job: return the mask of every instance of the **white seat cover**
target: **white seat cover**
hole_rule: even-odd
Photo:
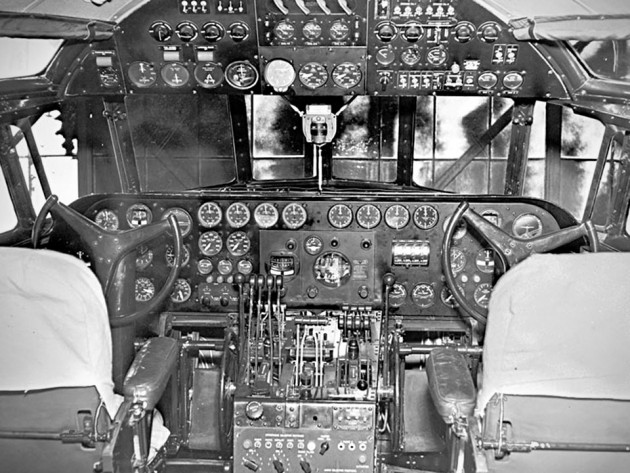
[[[106,305],[101,287],[96,277],[83,262],[71,256],[52,251],[14,248],[0,248],[0,360],[0,391],[24,391],[63,387],[95,386],[112,416],[116,413],[119,403],[113,391],[111,338]]]
[[[494,393],[603,399],[630,400],[630,253],[599,253],[592,254],[534,255],[518,265],[501,278],[493,291],[489,307],[489,315],[484,345],[482,386],[478,397],[477,412],[481,413]]]

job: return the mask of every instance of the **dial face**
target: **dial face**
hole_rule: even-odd
[[[324,66],[319,63],[311,62],[304,65],[300,70],[298,76],[301,83],[306,87],[313,90],[322,87],[328,81],[328,74]]]
[[[362,79],[362,73],[358,65],[348,62],[337,65],[332,72],[332,79],[335,85],[345,89],[349,89],[358,85]]]
[[[236,202],[231,204],[228,208],[226,212],[226,218],[229,225],[234,228],[240,228],[244,226],[249,222],[251,215],[248,207],[244,203]]]
[[[332,24],[330,28],[330,37],[335,41],[340,41],[345,40],[349,36],[350,32],[350,28],[348,24],[344,21],[340,20],[335,20]]]
[[[532,239],[542,234],[543,228],[542,221],[535,215],[526,213],[528,214],[522,214],[515,219],[512,227],[512,231],[515,236],[527,240]]]
[[[172,267],[175,261],[175,251],[173,245],[166,245],[165,257],[167,266]],[[182,260],[180,268],[188,264],[190,257],[190,251],[186,245],[183,245],[182,250]]]
[[[192,228],[192,218],[188,212],[181,208],[175,207],[166,210],[162,215],[161,220],[166,220],[171,215],[175,216],[181,233],[183,237],[187,236],[190,232]]]
[[[318,254],[322,251],[323,247],[323,241],[317,236],[311,235],[306,239],[304,244],[305,250],[309,255],[314,255]]]
[[[394,62],[395,58],[395,54],[392,48],[388,47],[384,47],[379,49],[376,53],[376,59],[379,63],[384,65],[388,65]]]
[[[290,85],[292,85],[295,79],[296,75],[295,71],[290,62],[282,59],[276,59],[269,62],[265,67],[264,76],[267,83],[278,91],[286,91]]]
[[[442,47],[435,47],[430,49],[427,53],[427,61],[431,64],[435,66],[441,65],[445,63],[447,59],[447,51]]]
[[[217,268],[220,274],[225,276],[231,273],[233,269],[233,265],[231,261],[226,259],[219,261],[217,265]]]
[[[186,85],[190,78],[190,74],[186,67],[181,63],[176,62],[172,62],[165,65],[161,70],[161,76],[165,83],[170,86],[176,88],[182,87]]]
[[[198,30],[197,26],[193,23],[189,21],[183,21],[177,25],[176,29],[176,33],[180,40],[184,42],[190,42],[196,38],[198,34]]]
[[[182,278],[178,278],[175,282],[170,298],[173,302],[178,303],[182,303],[186,301],[191,297],[192,291],[190,284],[187,280]]]
[[[212,89],[220,86],[224,79],[224,73],[220,64],[213,62],[205,62],[207,63],[198,64],[194,70],[194,76],[197,83],[201,86],[208,89]]]
[[[117,230],[119,227],[119,220],[117,214],[113,211],[109,209],[101,209],[96,215],[94,220],[97,225],[103,229],[108,230]]]
[[[163,42],[167,41],[171,38],[173,34],[173,30],[171,26],[167,23],[163,21],[157,21],[150,25],[149,33],[155,40],[159,42]]]
[[[198,220],[201,226],[208,228],[212,228],[220,224],[222,217],[222,211],[220,207],[217,203],[213,202],[206,202],[202,204],[198,210]]]
[[[135,282],[135,300],[138,302],[146,302],[150,300],[154,297],[155,293],[155,288],[152,282],[149,278],[143,277],[138,277]]]
[[[279,213],[277,209],[273,204],[269,203],[261,203],[255,208],[254,215],[254,219],[260,228],[266,229],[271,227],[275,225],[278,221],[279,217]]]
[[[129,78],[134,85],[141,88],[153,86],[157,79],[157,74],[152,64],[144,61],[137,61],[129,65],[128,72]]]
[[[432,206],[427,204],[423,204],[416,209],[413,216],[414,222],[419,229],[427,230],[433,228],[438,222],[439,218],[439,214],[437,210]]]
[[[458,240],[462,238],[466,235],[467,231],[467,225],[465,220],[461,219],[458,223],[455,230],[452,238]],[[447,217],[444,221],[443,226],[443,230],[445,230],[448,225],[450,221],[450,217]]]
[[[294,37],[295,33],[295,27],[293,23],[286,20],[282,20],[275,25],[274,31],[276,39],[280,41],[285,41],[289,40]]]
[[[453,295],[449,289],[448,287],[443,287],[441,291],[440,296],[441,300],[447,307],[454,308],[458,307],[458,305]],[[464,290],[460,291],[463,295],[463,291]]]
[[[211,21],[203,25],[202,30],[202,34],[205,40],[212,43],[216,42],[222,39],[225,33],[225,31],[221,24],[214,21]]]
[[[330,224],[334,227],[339,229],[348,227],[351,223],[353,218],[352,210],[348,206],[344,204],[337,204],[330,208],[328,215],[328,219]]]
[[[410,47],[405,49],[401,52],[401,61],[405,64],[411,66],[416,64],[420,61],[421,57],[419,48],[414,47]]]
[[[302,30],[303,35],[307,40],[312,41],[316,40],[321,37],[322,31],[322,27],[317,21],[313,20],[305,23]]]
[[[398,204],[394,204],[387,209],[385,213],[385,221],[387,225],[391,228],[396,229],[402,229],[409,223],[410,219],[410,214],[407,208],[402,205]]]
[[[251,245],[250,240],[245,233],[241,231],[237,231],[229,235],[226,244],[228,250],[232,255],[237,256],[242,256],[249,252]]]
[[[237,61],[228,65],[225,72],[226,79],[229,85],[236,89],[245,90],[254,86],[258,80],[258,72],[249,62],[241,61]]]
[[[333,288],[340,287],[348,282],[352,274],[352,265],[346,256],[337,252],[327,252],[318,257],[314,263],[313,268],[313,272],[316,280],[325,286]]]
[[[390,307],[399,307],[403,305],[406,299],[407,295],[407,290],[403,285],[399,283],[395,283],[391,288],[389,294],[389,303]]]
[[[129,207],[126,213],[126,218],[127,222],[131,228],[136,228],[141,226],[146,225],[152,222],[153,215],[149,207],[144,204],[134,204]]]
[[[241,274],[248,275],[253,272],[253,265],[251,261],[247,260],[240,260],[237,264],[237,269]]]
[[[197,268],[199,273],[203,275],[205,275],[211,273],[213,269],[213,265],[212,261],[206,258],[201,258],[197,263]]]
[[[487,309],[489,304],[490,296],[492,290],[492,286],[488,283],[482,283],[475,289],[473,297],[477,305],[483,308]]]
[[[495,265],[494,258],[495,257],[494,250],[486,248],[479,251],[476,256],[475,262],[476,266],[481,272],[490,274],[494,272]]]
[[[303,226],[307,219],[307,213],[304,207],[297,203],[291,203],[284,208],[282,212],[282,219],[284,224],[290,229],[297,229]]]
[[[381,213],[379,209],[375,205],[371,204],[365,204],[358,209],[356,217],[358,224],[362,227],[367,229],[371,229],[375,227],[380,223],[381,219]]]
[[[146,269],[150,265],[153,260],[154,252],[146,246],[142,245],[137,249],[136,258],[136,269],[139,271]]]
[[[198,246],[202,254],[209,256],[213,256],[219,253],[223,247],[223,242],[219,234],[215,231],[210,231],[202,234],[199,238],[198,242]]]
[[[432,306],[435,302],[435,291],[431,285],[426,283],[418,283],[413,289],[411,295],[413,301],[418,307],[423,308],[427,308]]]
[[[456,275],[463,270],[466,264],[466,258],[462,250],[458,248],[451,248],[450,254],[451,260],[451,269],[454,275]]]

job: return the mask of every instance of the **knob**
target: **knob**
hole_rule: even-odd
[[[263,406],[260,402],[256,401],[251,401],[246,405],[245,412],[247,417],[251,420],[258,420],[263,417],[264,411]]]
[[[361,285],[358,290],[358,294],[361,299],[366,299],[369,295],[369,290],[367,286],[365,285]]]
[[[319,453],[321,455],[323,455],[329,450],[330,446],[328,442],[326,441],[324,442],[321,443]]]
[[[362,379],[357,382],[357,389],[361,390],[359,391],[363,391],[367,390],[368,386],[368,384],[366,380]]]
[[[256,471],[259,469],[259,465],[254,461],[247,458],[244,458],[243,461],[243,465],[250,470],[255,472]]]
[[[386,285],[384,286],[391,287],[395,282],[395,276],[391,273],[386,273],[383,277],[383,283]]]
[[[257,285],[259,289],[264,289],[266,280],[265,279],[264,275],[260,274],[257,278]]]
[[[306,291],[307,295],[310,299],[312,299],[316,298],[318,294],[318,290],[317,288],[313,286],[309,286]]]
[[[223,307],[227,307],[229,304],[229,298],[225,296],[222,296],[220,299],[220,305]]]
[[[275,280],[276,288],[279,292],[280,291],[283,289],[283,278],[281,275],[277,275]]]
[[[278,460],[273,460],[273,466],[276,472],[279,473],[283,473],[285,470],[284,466],[282,462]]]
[[[249,283],[250,287],[255,288],[257,280],[255,275],[253,273],[251,276],[250,274]]]
[[[300,466],[303,472],[306,473],[312,473],[312,469],[309,462],[308,462],[304,460],[300,461]]]
[[[234,280],[235,284],[239,286],[239,287],[243,285],[245,281],[245,277],[242,273],[238,272],[234,275]]]

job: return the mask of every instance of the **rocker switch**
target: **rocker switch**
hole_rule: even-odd
[[[254,461],[247,458],[244,458],[243,461],[243,465],[250,470],[254,472],[255,472],[259,469],[259,465]]]

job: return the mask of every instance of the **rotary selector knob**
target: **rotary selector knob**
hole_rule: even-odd
[[[155,40],[159,42],[163,42],[167,41],[171,38],[173,34],[173,30],[171,26],[167,23],[163,21],[157,21],[152,24],[149,29],[149,33]]]
[[[180,40],[185,42],[189,42],[195,39],[198,34],[198,30],[197,26],[193,23],[188,21],[183,22],[179,23],[176,29],[176,33]]]
[[[396,37],[397,33],[397,28],[395,24],[389,22],[385,22],[378,25],[376,29],[376,35],[380,41],[385,42],[390,42]]]
[[[245,409],[245,413],[248,419],[255,421],[261,419],[264,413],[263,405],[257,401],[252,401],[247,404]]]

